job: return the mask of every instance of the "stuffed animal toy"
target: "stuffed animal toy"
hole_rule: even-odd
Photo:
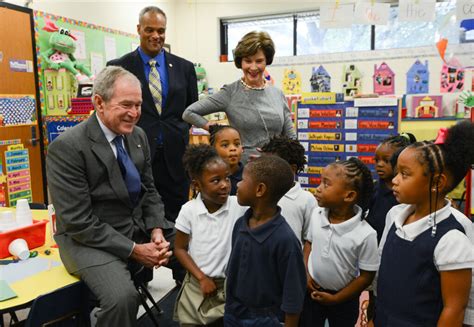
[[[208,85],[206,77],[206,71],[204,67],[202,67],[200,63],[195,63],[194,65],[197,78],[198,90],[198,92],[199,94],[204,93],[208,91]]]
[[[77,39],[70,33],[68,29],[58,27],[54,23],[46,19],[46,23],[42,30],[52,33],[49,39],[49,48],[46,52],[41,54],[42,57],[45,63],[45,68],[56,70],[63,68],[66,69],[75,76],[79,83],[86,83],[95,78],[88,69],[82,64],[76,61],[74,54],[76,47],[75,40]]]

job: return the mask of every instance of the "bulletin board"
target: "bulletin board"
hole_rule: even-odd
[[[320,175],[324,167],[335,161],[348,159],[352,157],[357,157],[367,165],[376,179],[374,154],[377,146],[384,139],[398,133],[400,117],[399,102],[397,98],[378,98],[356,99],[352,101],[324,101],[333,103],[317,103],[318,101],[305,101],[305,96],[298,105],[297,116],[297,130],[298,138],[305,149],[308,162],[308,166],[304,173],[299,174],[298,180],[303,187],[314,193],[315,189],[320,183]]]
[[[39,11],[34,11],[34,22],[36,45],[36,51],[38,67],[39,85],[41,103],[42,115],[47,116],[66,116],[71,106],[71,98],[75,98],[77,91],[77,83],[73,75],[66,71],[67,75],[63,76],[61,71],[55,71],[47,70],[45,74],[43,59],[40,54],[49,48],[49,40],[51,33],[43,30],[47,20],[53,21],[58,27],[67,28],[77,38],[74,56],[78,62],[84,64],[93,74],[97,74],[101,69],[105,67],[107,61],[121,56],[135,49],[139,43],[139,39],[137,35],[123,32],[77,20],[50,14]],[[60,79],[61,88],[57,89],[56,78]],[[47,74],[48,82],[44,78]],[[52,100],[54,105],[49,104]],[[56,77],[54,74],[60,74]]]

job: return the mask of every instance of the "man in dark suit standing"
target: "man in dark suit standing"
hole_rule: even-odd
[[[183,168],[182,157],[189,140],[189,125],[182,120],[182,115],[187,106],[198,100],[197,81],[194,65],[189,61],[164,51],[163,47],[165,40],[167,18],[164,12],[157,7],[146,7],[140,12],[137,30],[140,37],[140,47],[136,50],[106,64],[120,66],[135,74],[142,84],[142,93],[143,99],[142,114],[137,126],[144,128],[149,141],[151,153],[153,174],[156,187],[162,197],[165,208],[165,217],[169,220],[174,222],[183,204],[188,201],[189,187],[189,181]]]
[[[135,126],[141,115],[142,96],[140,82],[133,74],[120,67],[107,67],[96,77],[92,96],[95,112],[89,119],[62,134],[50,144],[46,162],[48,185],[57,216],[57,231],[55,235],[61,258],[68,272],[79,276],[88,286],[100,302],[100,309],[97,313],[97,326],[135,326],[139,300],[139,295],[131,279],[134,268],[145,266],[151,268],[167,264],[171,256],[170,243],[164,238],[173,233],[173,224],[165,220],[162,202],[153,182],[148,144],[144,130]]]

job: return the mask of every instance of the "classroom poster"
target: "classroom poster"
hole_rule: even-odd
[[[15,206],[18,199],[27,199],[30,203],[32,200],[30,165],[29,154],[28,149],[25,149],[22,144],[14,145],[8,147],[4,154],[5,160],[5,167],[7,178],[7,189],[9,206]]]
[[[429,92],[429,79],[428,60],[425,60],[424,65],[418,58],[408,71],[406,75],[406,94],[421,94]]]
[[[282,88],[283,92],[285,95],[296,94],[301,94],[301,76],[299,72],[293,69],[285,69],[282,84]]]
[[[0,126],[6,126],[26,124],[30,124],[36,121],[36,103],[34,95],[0,95]]]
[[[311,88],[311,92],[330,92],[331,84],[331,77],[325,68],[321,65],[318,67],[313,67],[312,70],[312,75],[310,79]]]
[[[423,96],[412,96],[412,109],[413,107],[412,117],[421,118],[434,118],[443,117],[442,96],[438,95],[427,95]]]
[[[367,165],[376,179],[374,152],[378,145],[383,139],[398,133],[399,106],[397,98],[370,98],[330,103],[299,103],[297,113],[297,132],[298,138],[305,149],[308,160],[306,171],[298,175],[298,181],[309,191],[314,192],[320,181],[320,175],[323,168],[334,161],[343,160],[353,157],[357,157]]]
[[[347,66],[343,65],[342,89],[343,94],[348,97],[353,97],[353,96],[362,92],[362,75],[358,68],[352,64]]]
[[[462,91],[464,87],[464,83],[465,71],[456,59],[455,59],[447,63],[449,64],[444,63],[442,67],[440,80],[441,84],[441,89],[440,87],[442,93],[451,93],[458,92]]]
[[[391,95],[395,93],[395,74],[385,62],[381,62],[380,66],[374,65],[374,73],[373,77],[374,93],[381,95]]]

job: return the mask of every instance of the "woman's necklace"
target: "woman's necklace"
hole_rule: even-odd
[[[242,85],[246,88],[253,90],[263,90],[265,89],[267,84],[265,79],[263,79],[263,86],[259,87],[257,87],[251,86],[246,83],[245,82],[243,78],[241,78],[241,80],[240,80]]]

